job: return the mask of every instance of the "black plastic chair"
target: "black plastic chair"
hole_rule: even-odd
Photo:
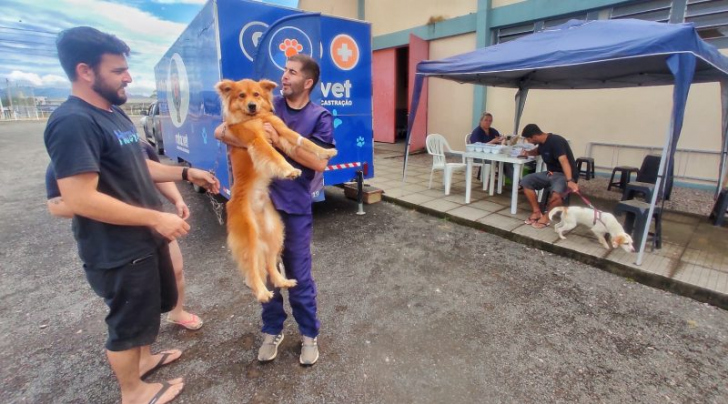
[[[643,160],[642,164],[637,174],[636,181],[646,183],[655,184],[658,176],[659,168],[661,157],[660,155],[647,155]],[[671,164],[665,179],[664,188],[664,199],[669,201],[673,183],[674,164]]]
[[[629,166],[618,166],[613,169],[607,190],[610,190],[614,186],[624,190],[629,182],[631,182],[631,177],[632,173],[638,173],[639,169],[635,167]],[[615,174],[620,173],[619,181],[614,182]]]
[[[636,182],[629,182],[623,192],[622,201],[627,200],[634,199],[638,195],[642,196],[647,203],[651,202],[654,191],[654,184],[634,181]]]
[[[624,201],[620,201],[615,208],[614,212],[615,216],[619,216],[624,212],[626,215],[624,225],[625,232],[631,235],[634,243],[635,249],[640,249],[642,238],[645,227],[649,224],[648,216],[650,205],[651,204],[633,199]],[[653,217],[655,225],[655,232],[648,232],[648,236],[652,236],[652,250],[656,249],[661,249],[662,244],[661,233],[661,214],[662,212],[660,206],[655,206]]]
[[[594,158],[588,157],[581,157],[575,160],[576,165],[578,174],[577,177],[584,176],[586,180],[590,180],[595,177],[595,165]],[[586,164],[586,169],[581,168]]]
[[[715,226],[722,226],[725,220],[725,217],[728,212],[728,189],[723,189],[720,193],[713,208],[709,218]]]

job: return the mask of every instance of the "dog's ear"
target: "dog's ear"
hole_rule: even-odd
[[[275,88],[277,87],[277,83],[274,82],[270,80],[266,80],[264,79],[259,82],[260,85],[262,89],[268,92],[270,92]]]
[[[234,82],[226,79],[221,81],[215,85],[215,88],[219,95],[223,98],[227,98],[232,90]]]
[[[613,248],[617,248],[621,244],[622,238],[622,236],[620,235],[616,235],[615,237],[611,237],[611,243]]]
[[[630,244],[632,242],[631,237],[627,234],[619,234],[612,238],[612,244],[614,248],[616,248],[622,245]]]

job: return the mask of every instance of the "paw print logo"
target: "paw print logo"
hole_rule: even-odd
[[[303,45],[299,43],[297,39],[286,39],[281,43],[279,45],[279,50],[283,51],[286,57],[289,58],[303,51]]]
[[[362,147],[363,147],[365,143],[365,139],[361,136],[359,136],[356,140],[356,145],[361,148]]]
[[[336,117],[338,116],[338,112],[335,108],[332,112],[332,114],[335,118],[333,122],[334,127],[335,129],[339,127],[343,122],[340,118]]]

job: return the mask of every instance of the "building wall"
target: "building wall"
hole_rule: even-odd
[[[477,0],[457,1],[427,0],[365,0],[365,16],[367,21],[372,22],[372,32],[373,36],[386,34],[428,24],[428,22],[442,18],[447,19],[477,12]]]
[[[608,7],[627,2],[623,0],[482,0],[443,2],[437,0],[401,0],[396,2],[385,0],[364,0],[366,18],[372,25],[374,44],[381,48],[406,46],[408,31],[430,40],[430,59],[437,59],[474,50],[478,45],[476,30],[483,36],[481,16],[487,23],[488,29],[590,10],[602,9],[597,18],[608,18]],[[531,122],[538,123],[544,130],[562,134],[569,139],[576,156],[587,156],[589,142],[606,142],[629,146],[655,146],[652,152],[659,153],[664,143],[671,110],[672,87],[630,89],[557,91],[553,90],[534,90],[529,94],[520,128]],[[428,133],[441,133],[455,149],[463,149],[463,135],[470,131],[480,112],[475,104],[481,105],[479,94],[483,92],[483,88],[439,79],[429,79]],[[688,101],[684,126],[678,148],[720,151],[720,98],[718,84],[699,84],[692,87]],[[515,89],[486,88],[485,109],[494,114],[494,126],[503,133],[512,133]],[[678,153],[675,173],[682,176],[716,178],[720,156]],[[627,147],[617,148],[599,146],[591,148],[591,155],[595,158],[597,166],[639,165],[647,151]],[[489,4],[491,9],[479,14],[477,22],[464,18]],[[433,16],[442,16],[448,19],[433,26],[426,23]]]
[[[496,8],[513,4],[525,1],[527,0],[492,0],[492,8]]]
[[[336,16],[345,18],[356,19],[358,18],[358,0],[299,0],[299,8],[302,10],[314,12],[320,12],[327,15]]]
[[[457,83],[453,81],[438,79],[429,79],[429,85],[428,97],[429,101],[428,110],[428,133],[437,133],[443,135],[452,148],[464,150],[464,135],[471,132],[472,126],[473,85]],[[430,42],[430,59],[438,59],[448,57],[474,49],[476,41],[475,33],[446,38]]]
[[[521,128],[529,123],[537,123],[542,130],[560,134],[569,140],[575,157],[587,156],[589,142],[600,142],[626,145],[655,147],[653,152],[659,154],[664,144],[672,107],[672,87],[664,87],[594,90],[530,90],[521,121]],[[692,86],[688,100],[682,133],[678,148],[720,151],[720,97],[718,84],[697,84]],[[495,116],[494,126],[503,132],[512,133],[515,110],[514,98],[515,90],[489,88],[486,108]],[[695,177],[717,177],[719,160],[718,156],[692,154],[688,156],[680,154],[676,160],[676,175],[685,175]],[[631,165],[638,167],[647,151],[634,149],[599,146],[591,149],[597,166]]]

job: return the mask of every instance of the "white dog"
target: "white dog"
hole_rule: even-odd
[[[590,229],[597,237],[601,245],[610,250],[610,245],[606,242],[605,235],[609,233],[612,248],[620,247],[627,252],[634,252],[633,241],[630,235],[625,232],[622,226],[611,213],[599,212],[598,217],[595,217],[595,212],[592,208],[578,207],[556,207],[549,212],[549,220],[553,220],[553,218],[557,213],[561,212],[561,221],[553,227],[561,239],[566,239],[563,233],[571,230],[580,224],[591,227]]]

